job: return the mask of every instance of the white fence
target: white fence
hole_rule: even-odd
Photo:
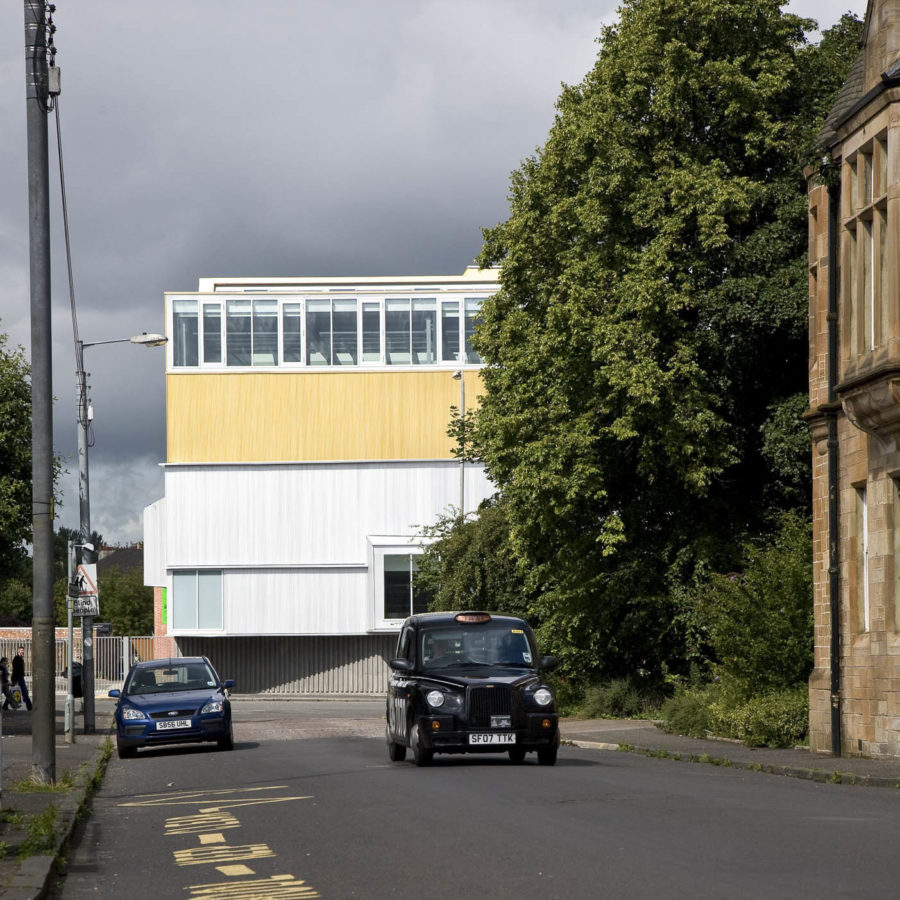
[[[120,687],[132,662],[145,659],[166,658],[177,652],[173,646],[174,642],[170,638],[101,636],[94,639],[95,694],[105,694],[111,687]],[[7,657],[10,665],[19,645],[25,647],[26,679],[32,692],[32,649],[30,640],[0,639],[0,657]],[[66,640],[56,639],[55,644],[55,689],[57,694],[65,694],[67,690],[67,679],[65,675],[68,655]],[[76,659],[81,660],[80,632],[76,644]]]

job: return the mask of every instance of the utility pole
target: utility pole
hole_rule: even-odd
[[[32,637],[32,668],[34,703],[32,715],[32,774],[41,783],[53,783],[56,776],[55,743],[55,670],[54,666],[53,543],[52,368],[48,137],[47,115],[49,110],[47,42],[48,8],[44,0],[24,0],[29,209],[31,336],[33,610]]]

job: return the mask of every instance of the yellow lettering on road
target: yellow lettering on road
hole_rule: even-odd
[[[175,861],[180,866],[211,864],[225,864],[245,860],[275,857],[275,853],[265,844],[249,844],[232,846],[226,845],[193,848],[174,852]]]
[[[173,817],[166,820],[165,831],[166,835],[202,834],[206,832],[218,832],[222,830],[240,827],[240,823],[236,817],[228,812],[209,812],[186,816]]]
[[[253,870],[242,864],[235,864],[237,865],[216,866],[217,870],[228,877],[238,877],[251,876],[255,874]]]
[[[221,843],[225,843],[225,836],[219,833],[200,834],[200,841],[202,845]]]
[[[322,897],[315,889],[301,880],[297,880],[291,875],[277,875],[264,879],[246,880],[214,884],[195,885],[188,888],[191,898],[214,898],[214,900],[298,900],[311,900]]]

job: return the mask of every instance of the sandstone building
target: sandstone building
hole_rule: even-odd
[[[898,240],[900,233],[900,0],[868,0],[861,51],[820,134],[821,167],[809,169],[810,409],[807,415],[813,442],[813,497],[815,620],[815,667],[810,679],[811,749],[845,755],[900,756],[900,412],[900,282]]]

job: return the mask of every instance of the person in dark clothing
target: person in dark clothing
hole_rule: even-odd
[[[20,705],[13,696],[11,688],[8,658],[2,657],[0,660],[0,692],[3,698],[2,709],[5,710],[10,708],[17,709]]]
[[[25,679],[25,650],[24,646],[17,647],[17,655],[13,658],[11,682],[13,687],[19,686],[27,710],[32,710],[33,705],[29,695]]]

